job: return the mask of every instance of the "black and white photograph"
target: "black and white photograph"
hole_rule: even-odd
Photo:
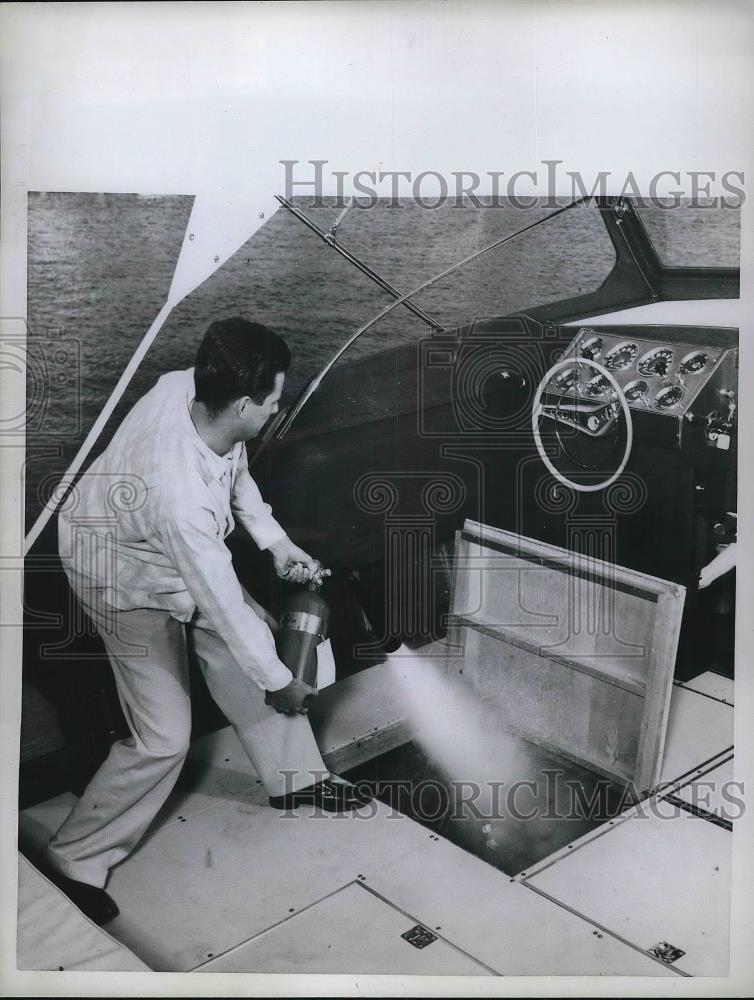
[[[751,215],[749,193],[753,6],[745,1],[318,2],[2,4],[3,222],[0,334],[2,501],[2,989],[6,996],[496,996],[751,995],[751,862],[748,793],[751,759],[751,561],[746,555],[750,462]]]

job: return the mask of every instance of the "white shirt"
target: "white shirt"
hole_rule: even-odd
[[[198,608],[226,643],[241,667],[259,687],[275,691],[289,684],[292,674],[278,659],[270,629],[246,603],[224,539],[239,521],[262,550],[286,536],[249,473],[245,446],[238,442],[224,457],[217,454],[202,440],[191,420],[190,407],[194,397],[194,368],[167,373],[132,407],[108,446],[77,483],[60,512],[58,533],[61,559],[75,590],[86,600],[99,600],[116,609],[152,608],[165,610],[178,620],[189,622]]]

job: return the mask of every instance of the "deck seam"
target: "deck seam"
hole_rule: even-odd
[[[657,964],[661,967],[667,969],[684,978],[694,978],[692,975],[669,963],[665,963],[634,943],[558,899],[537,887],[527,882],[521,882],[524,886],[555,905],[567,911],[578,918],[596,928]]]
[[[685,801],[672,794],[665,797],[667,801],[691,815],[731,832],[733,828],[732,821],[717,815]]]
[[[212,955],[212,957],[185,971],[190,972],[201,971],[203,967],[231,954],[242,947],[274,930],[327,899],[353,884],[359,884],[355,880],[351,880],[318,898],[312,902],[279,920],[248,938],[233,945],[224,951]]]
[[[682,689],[717,702],[732,709],[736,708],[734,703],[708,693],[701,691],[690,686],[689,682],[675,681],[673,685]]]
[[[666,792],[670,793],[674,790],[680,789],[693,780],[695,776],[699,776],[703,773],[708,773],[703,769],[711,770],[723,762],[720,758],[727,754],[732,755],[734,751],[734,744],[731,744],[705,760],[695,765],[690,769],[680,775],[676,778],[660,784],[654,794],[660,796]]]
[[[734,760],[734,748],[732,747],[724,751],[717,757],[708,761],[704,765],[705,769],[701,770],[702,765],[696,769],[694,775],[688,774],[672,783],[672,787],[668,789],[667,795],[672,795],[682,790],[695,781],[704,776],[710,773],[729,761]]]

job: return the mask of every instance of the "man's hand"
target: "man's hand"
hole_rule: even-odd
[[[308,685],[294,677],[287,686],[274,692],[266,691],[265,702],[273,707],[279,713],[291,716],[297,714],[307,714],[309,699],[317,695],[317,689]]]
[[[279,577],[288,581],[296,583],[303,583],[313,580],[321,584],[323,579],[331,574],[330,570],[323,567],[319,561],[294,544],[288,536],[285,537],[270,547],[276,572]]]

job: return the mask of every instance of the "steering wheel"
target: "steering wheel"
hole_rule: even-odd
[[[631,413],[625,394],[610,371],[595,361],[581,357],[570,357],[557,362],[545,373],[536,390],[532,408],[532,428],[536,445],[541,459],[553,476],[562,484],[580,492],[597,492],[606,488],[618,479],[623,472],[631,454],[633,439],[633,429]],[[562,441],[558,425],[565,425],[588,438],[603,438],[620,423],[621,413],[625,424],[626,440],[623,456],[614,472],[604,481],[597,483],[582,483],[571,480],[555,467],[547,454],[541,438],[540,419],[546,416],[554,421],[557,437],[562,449],[567,452]],[[608,385],[613,398],[608,398],[608,391],[589,392],[581,376],[582,366],[591,367]],[[578,374],[576,380],[563,389],[551,388],[550,384],[560,370],[572,367]],[[559,393],[556,403],[542,401],[543,395]],[[573,388],[577,389],[572,401],[564,402],[564,397]]]

